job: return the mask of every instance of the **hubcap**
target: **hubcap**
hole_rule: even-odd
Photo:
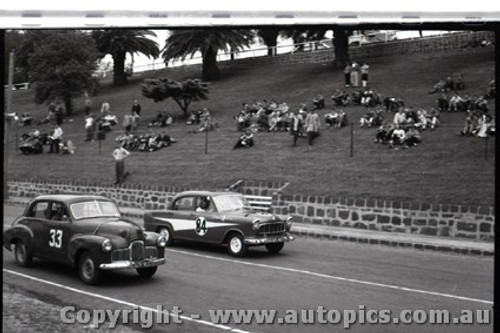
[[[26,254],[26,250],[24,245],[23,243],[19,243],[16,248],[16,252],[18,260],[18,261],[23,262],[25,261]]]
[[[169,230],[167,228],[163,228],[162,230],[161,228],[160,234],[164,236],[166,239],[168,243],[170,236]]]
[[[242,245],[241,240],[237,237],[235,237],[231,239],[230,244],[231,250],[235,253],[237,253],[241,251]]]
[[[87,279],[91,279],[93,277],[94,273],[94,263],[91,258],[86,258],[84,262],[83,263],[82,272],[83,276]]]

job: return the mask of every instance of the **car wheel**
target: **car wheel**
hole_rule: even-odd
[[[168,227],[162,227],[158,229],[158,233],[159,233],[164,236],[165,236],[166,240],[167,240],[166,245],[167,246],[171,246],[173,243],[173,239],[171,229]]]
[[[78,263],[78,270],[80,278],[84,283],[91,285],[97,284],[100,279],[102,275],[102,270],[101,272],[98,266],[91,254],[85,251],[80,257]]]
[[[153,267],[141,268],[137,268],[136,270],[140,277],[145,278],[149,278],[153,276],[156,272],[157,270],[157,266]]]
[[[266,248],[268,252],[274,254],[278,253],[282,250],[284,246],[284,242],[281,242],[277,243],[270,243],[265,245]]]
[[[228,243],[228,249],[230,254],[235,257],[242,257],[246,254],[247,246],[244,242],[243,238],[240,234],[234,233],[230,235]]]
[[[17,240],[15,244],[15,247],[14,251],[15,255],[15,260],[18,266],[27,267],[31,264],[33,257],[28,251],[26,244],[21,240]]]

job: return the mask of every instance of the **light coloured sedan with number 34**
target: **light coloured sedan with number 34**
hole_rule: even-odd
[[[265,246],[270,253],[277,253],[282,250],[284,243],[295,239],[290,233],[292,222],[292,217],[281,217],[274,214],[253,209],[242,194],[234,192],[187,191],[179,194],[172,201],[167,210],[146,211],[144,218],[144,226],[146,230],[160,233],[167,238],[167,245],[171,245],[174,240],[184,240],[226,245],[230,254],[237,257],[245,256],[248,246]]]

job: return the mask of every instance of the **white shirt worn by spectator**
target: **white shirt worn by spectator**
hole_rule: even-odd
[[[130,154],[131,153],[122,147],[118,147],[120,148],[116,148],[113,152],[113,156],[116,161],[121,161],[126,158],[126,157],[130,155]]]
[[[60,139],[62,137],[63,133],[62,129],[60,127],[56,127],[54,130],[54,131],[52,135],[52,139],[57,140],[55,139]]]

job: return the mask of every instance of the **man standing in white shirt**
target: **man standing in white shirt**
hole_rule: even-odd
[[[49,153],[59,153],[59,145],[62,139],[63,132],[60,126],[56,124],[53,131],[51,136],[49,137],[50,141],[50,148]]]
[[[113,156],[115,160],[116,164],[116,180],[115,184],[119,184],[120,183],[124,180],[125,176],[125,170],[124,159],[131,154],[130,153],[130,152],[125,149],[119,143],[119,145],[113,152]]]

